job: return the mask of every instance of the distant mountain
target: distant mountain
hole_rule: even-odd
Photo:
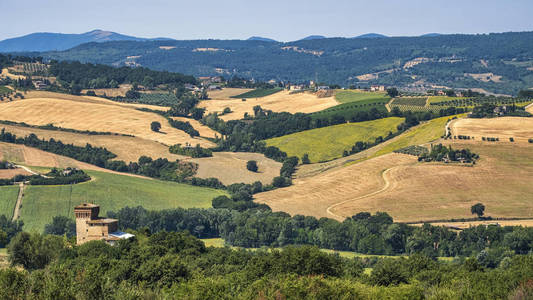
[[[355,38],[387,38],[387,36],[381,34],[373,33],[369,33],[361,35],[354,37]]]
[[[516,94],[519,90],[533,87],[533,75],[527,63],[513,63],[530,61],[533,56],[533,32],[501,33],[467,35],[463,34],[442,35],[430,37],[348,38],[332,38],[310,39],[284,43],[271,43],[241,40],[226,40],[148,41],[144,42],[126,41],[114,41],[103,43],[86,43],[65,51],[44,52],[36,54],[46,59],[71,60],[120,66],[142,66],[157,70],[171,71],[200,76],[244,77],[264,81],[272,79],[294,82],[313,80],[346,86],[366,86],[373,84],[402,87],[415,86],[420,87],[446,86],[452,88],[481,88],[497,94]]]
[[[326,37],[321,35],[312,35],[308,36],[300,40],[313,40],[322,39],[326,39]]]
[[[34,33],[20,37],[13,38],[0,41],[0,52],[6,52],[55,51],[66,50],[88,42],[128,41],[164,40],[170,40],[165,38],[147,39],[124,35],[113,32],[100,30],[94,30],[89,32],[78,34],[49,33],[45,32],[41,33]]]
[[[443,35],[439,33],[426,33],[428,34],[424,34],[419,37],[435,37]]]
[[[246,40],[251,41],[256,41],[273,42],[277,42],[276,40],[268,38],[256,36],[253,36],[249,38]]]

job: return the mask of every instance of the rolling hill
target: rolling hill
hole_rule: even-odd
[[[229,40],[153,41],[114,41],[103,43],[86,43],[65,51],[51,51],[39,54],[47,59],[76,60],[120,66],[133,63],[150,68],[203,76],[238,76],[265,81],[272,79],[295,82],[317,79],[321,82],[336,83],[345,86],[367,86],[373,84],[393,85],[401,87],[422,88],[431,88],[436,85],[454,88],[480,88],[491,92],[503,94],[515,94],[521,89],[533,87],[533,32],[509,32],[502,33],[470,35],[460,34],[413,37],[365,38],[311,38],[286,43],[256,40]],[[493,74],[489,79],[481,74]],[[208,51],[201,51],[197,49],[211,49]]]
[[[114,32],[99,30],[94,30],[89,32],[78,34],[70,34],[43,32],[29,34],[24,36],[4,40],[0,42],[0,52],[26,52],[39,51],[66,50],[84,43],[94,42],[123,41],[145,41],[150,39],[141,38],[119,34]]]

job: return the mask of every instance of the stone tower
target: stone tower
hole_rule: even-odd
[[[81,244],[88,241],[89,231],[89,227],[88,223],[89,221],[98,219],[99,211],[99,206],[94,204],[85,203],[75,207],[74,211],[76,219],[76,224],[77,244]]]

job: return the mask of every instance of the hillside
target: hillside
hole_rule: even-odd
[[[533,48],[533,32],[468,35],[445,35],[414,37],[368,38],[332,38],[310,39],[286,43],[252,40],[247,41],[231,40],[153,41],[140,42],[128,41],[83,44],[67,51],[41,53],[44,57],[52,59],[73,60],[118,65],[134,62],[139,65],[159,70],[175,71],[198,76],[220,75],[229,76],[235,75],[267,81],[272,79],[296,82],[318,78],[320,82],[336,83],[345,86],[366,86],[372,84],[395,85],[414,89],[429,88],[436,85],[457,88],[481,88],[491,92],[506,94],[515,94],[521,89],[533,87]],[[203,52],[197,49],[210,49]]]
[[[148,39],[124,35],[113,32],[100,30],[94,30],[89,32],[78,34],[69,34],[44,32],[34,33],[23,36],[0,41],[0,52],[23,52],[63,50],[69,49],[84,43],[95,42],[101,43],[111,41],[144,41]]]

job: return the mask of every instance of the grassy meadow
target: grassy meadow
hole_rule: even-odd
[[[238,99],[245,98],[259,98],[268,96],[276,93],[281,91],[283,89],[279,88],[273,88],[269,89],[257,89],[234,96],[230,96],[230,98],[240,98]]]
[[[317,162],[330,160],[341,157],[344,150],[349,150],[357,141],[372,142],[379,136],[386,137],[388,133],[397,131],[397,126],[403,122],[403,118],[392,117],[388,118],[363,122],[349,123],[309,130],[284,136],[266,140],[267,146],[275,146],[284,151],[290,156],[297,156],[301,158],[306,152],[311,162]]]
[[[4,215],[9,219],[13,218],[13,213],[14,209],[17,199],[19,190],[19,186],[1,186],[0,189],[0,215]]]
[[[73,217],[73,207],[83,202],[93,202],[101,206],[101,214],[103,215],[110,210],[117,210],[126,206],[134,207],[140,205],[149,210],[157,210],[180,207],[187,208],[211,208],[211,201],[214,197],[225,194],[224,191],[164,181],[153,180],[128,176],[92,171],[86,171],[94,179],[88,182],[70,186],[28,186],[25,192],[21,213],[21,219],[25,222],[24,229],[28,231],[36,231],[40,232],[44,229],[44,225],[51,222],[53,216],[62,215]]]
[[[388,144],[376,152],[372,157],[380,156],[408,146],[424,144],[438,139],[445,134],[445,126],[449,119],[451,119],[455,116],[447,116],[434,119],[422,124],[415,128],[409,131],[402,134],[394,141]],[[465,116],[463,115],[455,115],[458,117]]]
[[[340,90],[336,92],[335,99],[342,104],[346,103],[350,103],[363,101],[374,100],[378,100],[382,102],[388,102],[390,99],[385,92],[368,92],[352,90]]]

